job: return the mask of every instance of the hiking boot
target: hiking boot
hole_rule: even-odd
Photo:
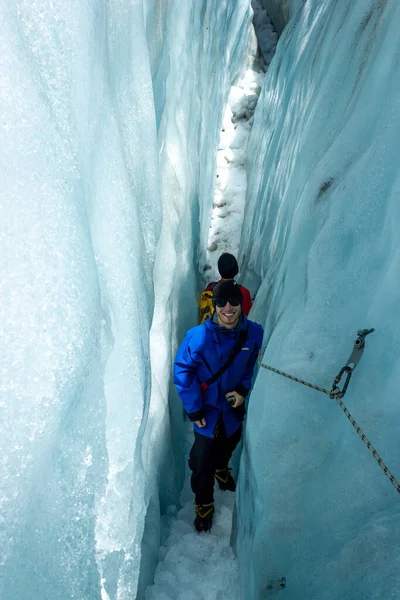
[[[226,491],[226,490],[234,492],[236,489],[236,485],[234,480],[230,473],[231,469],[227,466],[225,469],[217,470],[215,473],[215,477],[218,483],[219,487],[222,491]]]
[[[204,505],[195,505],[195,512],[196,516],[194,521],[194,525],[195,529],[199,532],[205,531],[209,531],[212,526],[214,511],[214,503]]]

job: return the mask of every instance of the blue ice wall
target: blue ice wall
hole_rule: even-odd
[[[151,575],[158,545],[160,511],[178,492],[180,473],[173,468],[177,442],[171,443],[171,427],[177,440],[182,416],[167,407],[170,366],[176,345],[177,321],[182,330],[195,322],[195,251],[202,198],[211,206],[216,151],[225,97],[243,59],[251,16],[248,1],[148,2],[15,0],[1,4],[1,186],[2,220],[0,240],[1,276],[0,525],[0,597],[4,600],[63,600],[70,598],[132,600]]]
[[[292,19],[281,37],[258,104],[248,150],[248,193],[241,254],[245,284],[258,293],[251,316],[265,325],[265,363],[327,388],[350,354],[357,329],[374,326],[376,330],[367,340],[364,357],[355,371],[344,400],[353,415],[396,477],[400,478],[398,405],[400,334],[400,272],[398,230],[400,219],[400,170],[398,152],[400,129],[400,45],[398,33],[400,6],[396,0],[377,2],[370,0],[310,0]],[[251,397],[240,472],[237,545],[241,566],[244,597],[257,599],[275,597],[267,588],[270,579],[287,576],[286,599],[345,600],[396,598],[400,595],[399,564],[400,497],[334,400],[261,368]]]
[[[299,8],[306,0],[261,0],[261,4],[267,11],[279,35],[280,35],[291,18]]]

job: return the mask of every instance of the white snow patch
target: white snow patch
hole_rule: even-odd
[[[160,562],[157,567],[153,585],[145,591],[145,600],[236,600],[241,598],[238,562],[230,545],[232,516],[235,494],[230,492],[221,492],[216,484],[215,495],[215,512],[212,531],[198,534],[193,528],[194,512],[193,494],[190,488],[190,472],[188,467],[186,481],[181,498],[182,507],[179,511],[175,506],[170,506],[163,522],[163,540],[159,553]],[[187,455],[193,442],[192,426],[188,422],[187,445]]]
[[[254,12],[253,22],[259,45],[259,56],[248,55],[248,67],[242,79],[231,88],[224,116],[217,157],[217,169],[211,220],[206,253],[205,276],[207,282],[214,281],[219,278],[217,262],[222,252],[229,252],[237,256],[239,251],[247,187],[246,166],[248,141],[252,125],[254,112],[264,83],[265,72],[275,52],[277,36],[266,11],[255,0],[252,4]]]

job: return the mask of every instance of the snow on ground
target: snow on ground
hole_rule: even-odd
[[[239,251],[247,186],[246,170],[247,146],[253,120],[253,116],[264,81],[266,70],[275,52],[277,36],[265,9],[262,9],[258,1],[253,0],[254,22],[259,48],[258,56],[249,56],[249,66],[242,79],[231,88],[224,116],[217,158],[217,169],[212,214],[207,249],[207,260],[204,274],[207,282],[218,279],[217,261],[222,252],[229,252],[237,256]]]
[[[230,492],[221,492],[216,483],[215,496],[215,512],[213,526],[211,532],[196,533],[193,527],[194,513],[194,505],[193,494],[190,487],[190,471],[187,466],[185,485],[181,497],[181,510],[171,505],[163,522],[163,538],[159,553],[159,560],[153,585],[146,589],[145,600],[240,600],[239,566],[230,546],[230,537],[235,493]],[[191,423],[187,423],[187,456],[193,441],[193,432]]]

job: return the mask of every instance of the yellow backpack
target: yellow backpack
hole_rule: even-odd
[[[199,323],[202,323],[209,317],[214,313],[214,308],[212,303],[213,295],[212,289],[214,288],[217,282],[214,282],[210,284],[211,289],[202,292],[200,296],[199,307]]]

